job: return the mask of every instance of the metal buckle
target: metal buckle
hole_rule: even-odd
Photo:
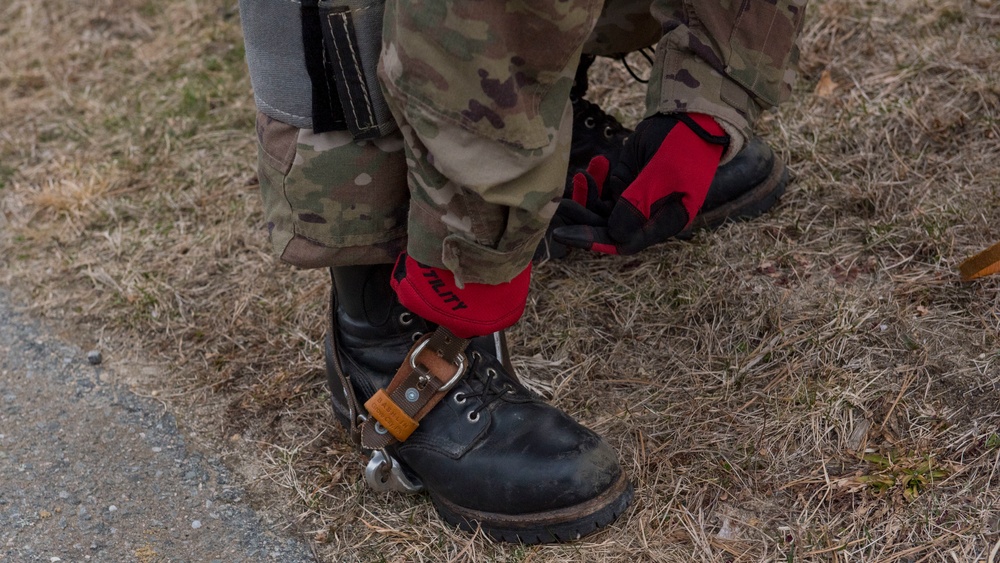
[[[457,361],[457,370],[450,380],[438,389],[438,392],[444,393],[451,389],[459,380],[464,373],[465,369],[465,354],[459,354],[456,359]],[[430,341],[430,337],[419,344],[410,356],[409,362],[412,369],[417,370],[416,359]]]
[[[424,490],[421,482],[406,475],[398,461],[383,450],[375,450],[372,454],[371,458],[365,469],[365,479],[369,486],[377,492],[398,492],[406,494],[416,494]]]

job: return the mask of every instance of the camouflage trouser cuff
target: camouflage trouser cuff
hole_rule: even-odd
[[[528,239],[524,244],[511,250],[502,251],[482,246],[456,235],[449,235],[443,242],[443,266],[454,272],[457,281],[464,283],[498,284],[508,282],[522,272],[529,264],[544,232],[540,232],[539,236]]]
[[[449,270],[454,274],[456,282],[462,286],[467,283],[496,284],[508,282],[522,272],[530,262],[536,248],[544,234],[544,227],[531,236],[517,238],[519,245],[515,247],[499,249],[477,243],[461,235],[449,232],[440,222],[440,217],[436,217],[433,211],[414,201],[411,204],[407,253],[419,262],[432,266]],[[509,237],[502,237],[500,247],[505,241]]]
[[[274,244],[275,250],[281,260],[296,267],[305,269],[357,265],[387,264],[392,263],[392,259],[404,251],[406,246],[406,235],[377,244],[369,244],[357,246],[347,246],[333,247],[317,243],[298,236],[293,237],[287,244],[280,248],[278,244]]]
[[[679,51],[661,43],[656,55],[662,65],[662,78],[659,84],[650,83],[647,98],[647,117],[657,113],[693,112],[706,114],[715,118],[730,136],[732,140],[721,161],[728,162],[742,147],[744,141],[752,135],[752,127],[762,111],[761,107],[742,86],[722,75],[708,64],[692,57],[690,53]],[[691,84],[697,84],[698,88],[692,88]]]

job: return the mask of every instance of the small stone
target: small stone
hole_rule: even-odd
[[[92,350],[87,353],[87,360],[89,364],[94,365],[99,365],[103,362],[102,353],[98,350]]]
[[[44,510],[40,510],[38,514],[40,518],[45,519],[46,519],[52,516],[52,513],[48,511],[43,509]]]
[[[118,510],[117,506],[113,505],[111,505],[108,507],[108,511],[114,513],[112,512],[116,512]]]
[[[200,520],[194,520],[193,522],[192,520],[191,527],[194,529],[198,529],[200,528],[202,524],[201,524]]]

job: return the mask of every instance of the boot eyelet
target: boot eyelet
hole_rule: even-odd
[[[492,368],[488,368],[486,371],[487,377],[495,377],[498,375],[497,374],[496,370]]]
[[[414,315],[408,311],[400,314],[398,318],[399,323],[404,326],[407,326],[413,323]]]
[[[414,332],[411,336],[411,341],[414,342],[418,341],[423,335],[423,333],[418,331],[419,332]]]
[[[471,358],[475,361],[479,362],[482,358],[482,356],[479,352],[475,351],[474,350],[471,354]]]
[[[587,117],[584,121],[584,126],[589,129],[593,129],[596,125],[596,120],[592,117]]]
[[[467,399],[463,393],[456,393],[453,397],[453,399],[455,403],[460,405],[466,403]]]
[[[514,385],[511,383],[505,383],[503,386],[504,391],[508,393],[512,393],[516,390],[515,389]]]
[[[614,132],[610,126],[604,128],[604,135],[606,139],[612,139],[614,135]]]
[[[474,411],[470,411],[468,415],[467,416],[468,421],[473,423],[477,422],[480,418],[480,416],[478,412]]]
[[[388,432],[379,422],[375,422],[374,428],[375,432],[379,434],[380,435],[384,435]]]

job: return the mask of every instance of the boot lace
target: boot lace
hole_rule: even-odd
[[[505,395],[514,391],[513,386],[508,383],[500,386],[498,379],[499,375],[495,369],[489,367],[485,371],[485,379],[476,369],[475,363],[478,359],[478,354],[474,354],[474,363],[469,368],[471,372],[477,374],[478,378],[483,384],[481,390],[468,393],[456,393],[455,400],[461,403],[470,398],[481,398],[480,404],[468,413],[468,417],[471,422],[476,422],[479,418],[481,412],[489,407],[489,405],[505,396]]]
[[[642,84],[646,84],[649,82],[649,78],[642,78],[632,69],[625,56],[621,56],[619,60],[628,73],[638,82]],[[654,62],[655,51],[652,49],[644,49],[637,51],[644,57],[651,67],[653,66]]]

